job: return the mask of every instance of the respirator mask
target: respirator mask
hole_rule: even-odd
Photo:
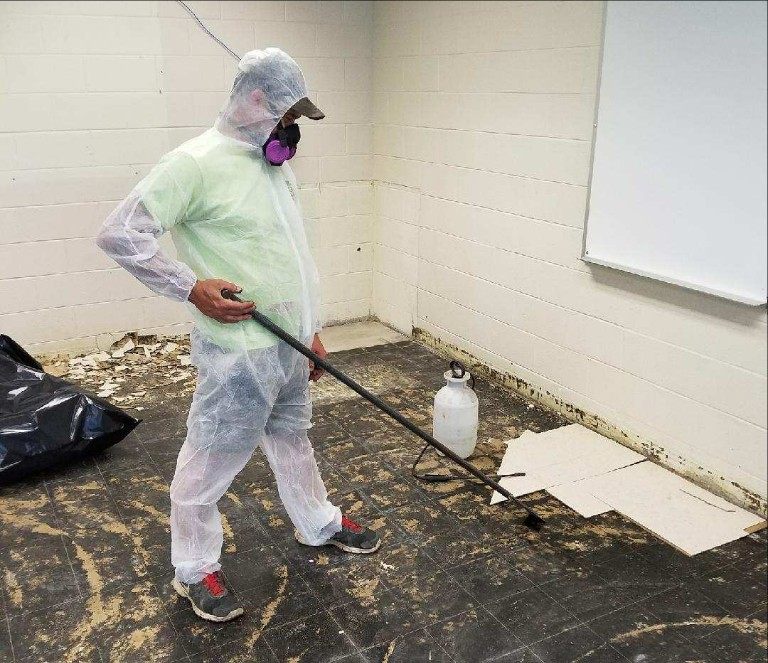
[[[298,124],[292,124],[285,127],[279,125],[276,132],[272,134],[262,148],[265,157],[270,164],[274,166],[280,166],[286,161],[291,159],[296,153],[296,147],[300,139],[300,130]]]

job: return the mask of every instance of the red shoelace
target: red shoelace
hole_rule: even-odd
[[[210,573],[203,578],[202,582],[214,597],[219,597],[224,594],[225,588],[219,578],[217,573]]]
[[[361,531],[363,528],[358,524],[353,521],[346,516],[342,514],[342,527],[347,528],[351,530],[356,533]]]

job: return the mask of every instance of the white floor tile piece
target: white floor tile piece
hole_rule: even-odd
[[[589,480],[589,492],[595,497],[688,555],[694,555],[737,539],[765,527],[765,520],[738,507],[716,496],[688,481],[650,462],[643,462]]]
[[[526,477],[513,477],[502,479],[499,483],[516,497],[561,484],[569,483],[617,469],[644,460],[643,456],[578,424],[574,424],[537,434],[526,430],[518,439],[510,440],[498,473],[525,472]],[[494,492],[490,504],[495,504],[505,500],[501,494]]]
[[[516,497],[542,490],[545,486],[530,472],[530,468],[534,466],[540,444],[539,435],[530,431],[524,431],[520,436],[507,442],[507,449],[500,465],[498,474],[503,474],[521,472],[527,472],[525,477],[509,477],[501,479],[499,483]],[[507,499],[494,490],[491,500],[491,504],[496,504]]]
[[[507,448],[499,469],[500,474],[534,469],[550,462],[549,457],[563,450],[554,444],[550,445],[542,442],[542,434],[537,434],[531,431],[524,431],[518,438],[507,441]],[[564,446],[561,442],[560,447]]]
[[[585,518],[589,518],[614,510],[611,506],[602,501],[591,494],[585,486],[589,484],[590,479],[583,481],[563,484],[547,488],[547,491],[554,497],[578,513]]]
[[[532,474],[527,474],[523,477],[510,477],[504,478],[499,481],[500,485],[509,491],[514,497],[519,497],[545,489],[543,482]],[[493,505],[505,501],[508,499],[496,491],[494,491],[490,504]]]
[[[645,459],[642,455],[627,448],[619,443],[614,441],[579,424],[572,424],[538,434],[539,438],[550,444],[555,441],[564,441],[570,450],[571,457],[593,454],[618,453],[622,454],[622,458],[633,458],[639,461]]]
[[[586,518],[612,510],[616,510],[688,555],[693,555],[737,539],[766,526],[765,520],[733,505],[669,471],[646,460],[642,455],[579,425],[571,425],[538,434],[528,431],[509,443],[498,473],[526,472],[526,476],[502,479],[500,483],[516,497],[544,489]],[[504,497],[494,491],[490,504],[504,501]]]
[[[616,444],[617,446],[598,453],[572,458],[537,469],[536,474],[545,484],[546,488],[557,486],[563,484],[572,483],[595,476],[601,475],[646,460],[642,456],[638,459],[637,454],[626,448]]]

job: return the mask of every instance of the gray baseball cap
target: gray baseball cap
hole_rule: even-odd
[[[325,118],[324,114],[308,97],[304,97],[292,106],[290,109],[313,120],[320,120]]]

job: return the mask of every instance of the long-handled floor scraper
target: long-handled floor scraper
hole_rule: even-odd
[[[314,352],[254,308],[251,314],[253,319],[284,342],[309,359],[315,364],[351,389],[413,433],[491,488],[495,490],[527,513],[523,524],[534,530],[540,530],[544,523],[544,519],[520,501],[501,485],[455,453],[405,417],[392,407],[370,392]],[[240,298],[231,291],[226,289],[221,291],[224,298],[240,302]]]

